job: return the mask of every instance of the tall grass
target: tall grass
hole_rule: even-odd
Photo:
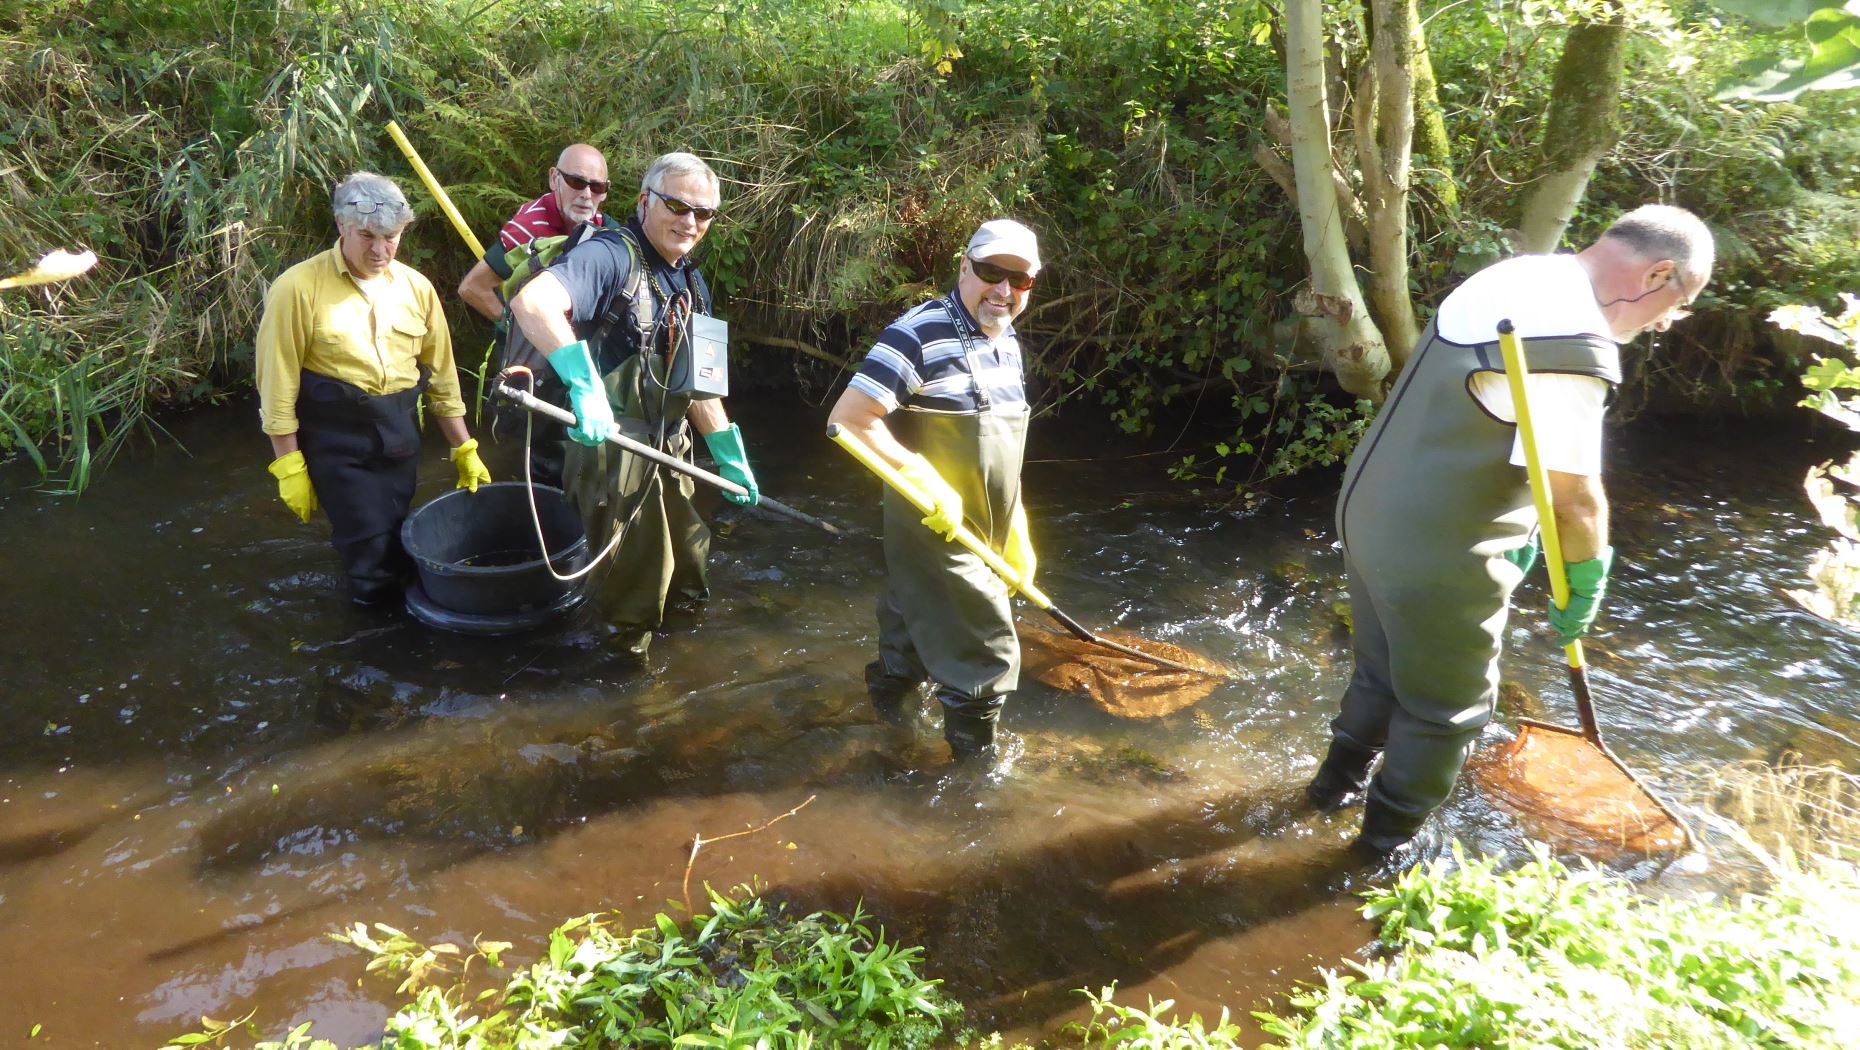
[[[320,185],[361,156],[353,122],[357,104],[330,120],[329,111],[368,92],[368,84],[342,65],[343,52],[314,52],[262,80],[260,70],[277,67],[278,50],[247,4],[185,4],[151,10],[104,2],[86,6],[27,4],[19,31],[0,38],[0,120],[13,162],[0,169],[9,205],[0,226],[0,260],[32,259],[50,247],[80,245],[96,250],[102,262],[89,276],[59,289],[14,293],[0,302],[0,449],[28,455],[56,491],[77,492],[131,437],[150,430],[152,409],[218,396],[241,376],[266,278],[314,239],[287,230],[315,228],[302,222]]]

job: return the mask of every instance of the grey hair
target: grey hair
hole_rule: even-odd
[[[357,171],[346,178],[332,190],[332,212],[338,225],[355,225],[379,234],[392,234],[414,220],[414,215],[403,193],[393,179],[367,171]],[[357,207],[370,202],[379,206],[365,214]]]
[[[1602,235],[1623,241],[1641,258],[1651,261],[1672,260],[1682,286],[1703,283],[1709,276],[1715,260],[1714,239],[1708,227],[1698,216],[1685,209],[1668,205],[1649,204],[1639,207],[1619,217]]]
[[[713,189],[718,189],[720,181],[713,169],[702,159],[691,153],[675,152],[661,155],[650,164],[641,180],[641,191],[662,191],[666,178],[702,176]]]

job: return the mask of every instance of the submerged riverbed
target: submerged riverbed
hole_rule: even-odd
[[[15,469],[0,500],[6,628],[0,635],[0,931],[0,1046],[42,1025],[36,1046],[152,1046],[198,1021],[255,1011],[269,1032],[301,1019],[344,1046],[378,1038],[393,982],[362,980],[363,956],[323,935],[357,920],[392,924],[423,940],[501,937],[524,948],[568,915],[613,908],[634,925],[706,882],[723,889],[750,880],[805,906],[849,911],[860,901],[898,938],[928,946],[927,972],[976,1009],[978,1024],[1036,1038],[1079,1012],[1075,989],[1120,981],[1124,995],[1240,1014],[1368,941],[1349,894],[1361,877],[1340,860],[1355,818],[1300,815],[1290,801],[1315,766],[1349,662],[1327,483],[1253,509],[1209,507],[1161,478],[1165,458],[1082,458],[1055,426],[1037,423],[1026,482],[1044,589],[1085,624],[1123,627],[1226,662],[1242,674],[1194,707],[1153,722],[1120,721],[1079,698],[1030,683],[1007,709],[1007,768],[992,777],[950,770],[932,710],[906,735],[876,723],[862,689],[880,573],[874,483],[819,436],[821,409],[738,406],[765,492],[862,533],[839,540],[707,499],[715,530],[711,600],[676,614],[644,670],[604,651],[600,628],[584,619],[523,639],[460,638],[346,604],[323,522],[301,528],[278,506],[248,405],[186,418],[173,445],[130,453],[76,501],[31,492]],[[1603,730],[1622,757],[1656,785],[1678,786],[1689,768],[1796,750],[1822,761],[1860,762],[1860,728],[1850,712],[1860,641],[1799,611],[1780,595],[1824,537],[1798,490],[1802,471],[1832,452],[1791,430],[1641,423],[1612,439],[1609,482],[1620,561],[1590,659]],[[1567,723],[1567,688],[1535,582],[1512,619],[1506,674]],[[1521,851],[1517,826],[1464,785],[1431,830],[1490,850]],[[1712,857],[1675,880],[1708,888],[1734,876],[1729,858]],[[690,852],[691,841],[760,825],[812,797],[806,808],[763,832]],[[436,446],[423,461],[422,500],[443,490],[450,472]],[[516,460],[506,444],[489,459],[500,480]]]

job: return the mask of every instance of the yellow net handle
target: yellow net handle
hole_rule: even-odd
[[[1498,323],[1499,342],[1525,457],[1527,477],[1539,517],[1546,565],[1554,600],[1559,609],[1568,608],[1570,597],[1566,568],[1552,496],[1538,449],[1527,390],[1528,366],[1522,344],[1511,321],[1505,318]],[[1585,666],[1580,639],[1569,642],[1565,647],[1569,667],[1580,670]]]
[[[395,121],[389,121],[386,125],[386,131],[406,157],[445,215],[478,260],[484,257],[484,248],[470,230],[442,187],[425,164],[410,141]]]
[[[916,507],[928,514],[934,511],[934,503],[899,471],[846,428],[837,424],[828,424],[827,435]],[[1051,600],[1029,581],[1025,581],[1004,559],[959,522],[953,539],[978,557],[1004,582],[1040,610],[1047,611],[1053,607]]]

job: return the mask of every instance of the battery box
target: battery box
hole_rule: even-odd
[[[688,396],[691,400],[705,400],[728,396],[728,323],[720,319],[694,313],[689,318],[683,343],[674,359],[668,385],[672,394]]]

